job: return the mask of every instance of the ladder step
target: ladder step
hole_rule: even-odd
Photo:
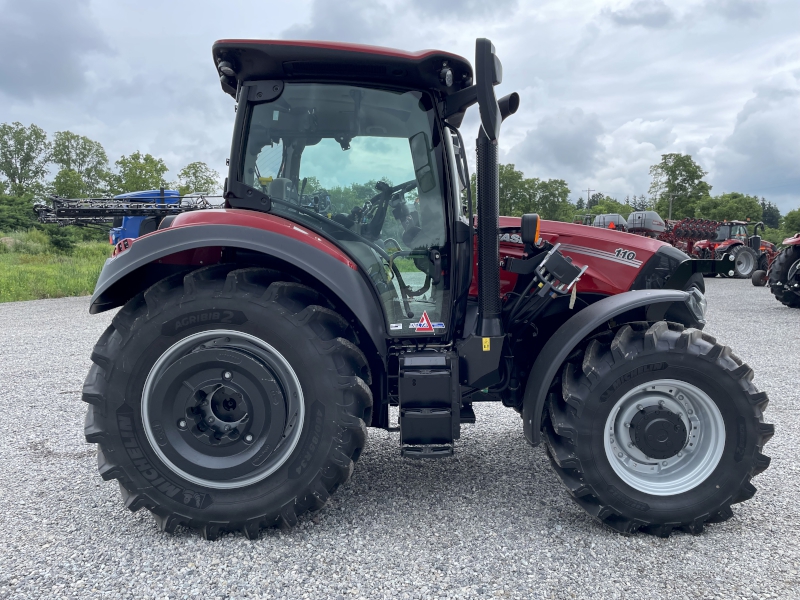
[[[450,445],[423,445],[419,446],[401,445],[401,456],[414,459],[432,459],[453,456],[454,452],[454,447],[451,443]]]

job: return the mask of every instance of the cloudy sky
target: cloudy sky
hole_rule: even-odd
[[[504,124],[501,161],[514,163],[529,176],[566,178],[575,197],[588,187],[619,198],[648,192],[650,166],[668,152],[691,153],[708,173],[715,192],[738,191],[765,196],[786,211],[800,206],[800,1],[796,0],[367,0],[218,1],[202,0],[0,0],[0,122],[36,123],[50,133],[67,129],[102,142],[112,160],[138,149],[164,158],[174,174],[186,163],[202,159],[222,174],[234,115],[232,99],[220,91],[210,52],[212,41],[222,38],[283,38],[341,40],[415,50],[434,47],[473,58],[475,37],[492,38],[505,67],[499,95],[518,90],[523,100],[518,114]],[[465,123],[466,139],[474,138],[478,112],[474,108]]]

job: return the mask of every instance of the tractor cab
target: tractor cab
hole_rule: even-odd
[[[413,334],[425,314],[436,336],[449,329],[451,299],[449,221],[467,219],[460,214],[459,190],[446,165],[454,152],[450,137],[441,130],[435,115],[433,96],[414,90],[391,90],[344,84],[287,82],[280,96],[272,100],[251,102],[243,109],[249,113],[243,134],[244,150],[236,175],[241,183],[270,196],[272,213],[285,217],[339,243],[369,276],[382,301],[390,335]]]
[[[733,240],[746,241],[748,237],[747,228],[747,223],[743,221],[727,221],[720,224],[717,228],[714,242],[723,242],[727,240]]]

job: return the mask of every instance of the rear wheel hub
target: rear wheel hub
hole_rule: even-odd
[[[634,445],[642,451],[646,456],[658,459],[666,459],[675,456],[685,446],[687,439],[687,431],[686,426],[678,415],[669,410],[654,406],[649,406],[636,414],[631,421],[631,439]]]
[[[264,479],[286,462],[296,446],[302,427],[304,410],[302,390],[295,372],[287,361],[274,347],[252,335],[235,331],[213,330],[188,336],[171,347],[155,362],[145,383],[142,396],[142,419],[146,436],[153,451],[171,471],[194,484],[219,489],[244,487]]]

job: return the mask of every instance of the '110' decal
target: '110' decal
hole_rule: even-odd
[[[615,257],[627,260],[635,260],[637,254],[633,251],[627,250],[622,248],[618,248],[615,252]]]

